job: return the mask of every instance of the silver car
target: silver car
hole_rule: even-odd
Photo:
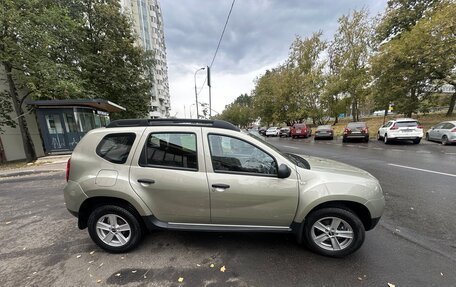
[[[426,140],[431,141],[438,141],[445,145],[449,144],[456,143],[456,121],[446,121],[438,124],[430,128],[426,133]]]
[[[88,228],[90,237],[102,248],[110,252],[125,252],[137,246],[143,234],[150,230],[158,229],[238,232],[290,232],[296,235],[298,242],[306,242],[310,249],[324,255],[338,257],[348,255],[361,247],[365,237],[365,231],[371,230],[378,222],[384,210],[385,201],[379,181],[364,170],[334,161],[306,156],[284,154],[268,143],[250,134],[242,132],[234,125],[221,121],[181,119],[158,119],[154,120],[120,120],[111,122],[109,127],[89,131],[77,145],[67,166],[67,184],[64,190],[66,206],[70,212],[78,218],[79,229]]]

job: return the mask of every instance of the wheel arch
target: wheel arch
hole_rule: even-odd
[[[360,219],[363,224],[365,230],[368,231],[372,229],[376,222],[373,222],[369,209],[363,204],[355,201],[347,200],[331,200],[314,204],[304,215],[301,215],[302,219],[298,221],[293,222],[292,227],[293,231],[296,235],[299,243],[303,242],[303,230],[306,219],[308,215],[317,210],[325,208],[339,208],[347,210],[353,212]]]
[[[87,227],[88,219],[92,211],[96,209],[97,207],[105,205],[113,205],[121,207],[131,212],[138,220],[142,224],[144,224],[143,220],[140,214],[136,208],[129,202],[127,200],[115,197],[100,196],[91,197],[86,199],[81,205],[79,209],[78,216],[78,225],[79,229],[84,229]]]

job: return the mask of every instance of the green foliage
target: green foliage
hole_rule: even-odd
[[[242,127],[246,127],[250,125],[255,119],[254,115],[252,113],[252,98],[246,94],[241,94],[234,102],[226,106],[224,111],[220,114],[215,117],[215,118],[227,121]]]

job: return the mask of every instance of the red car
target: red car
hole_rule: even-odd
[[[291,134],[292,138],[302,137],[306,138],[310,136],[311,136],[311,129],[304,123],[296,123],[298,124],[294,124],[291,129]]]

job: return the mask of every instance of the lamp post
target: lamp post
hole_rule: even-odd
[[[199,119],[198,102],[197,86],[196,83],[196,76],[197,72],[202,71],[200,70],[205,70],[205,67],[204,67],[197,69],[194,74],[194,81],[195,93],[196,109],[196,113],[197,119]]]

